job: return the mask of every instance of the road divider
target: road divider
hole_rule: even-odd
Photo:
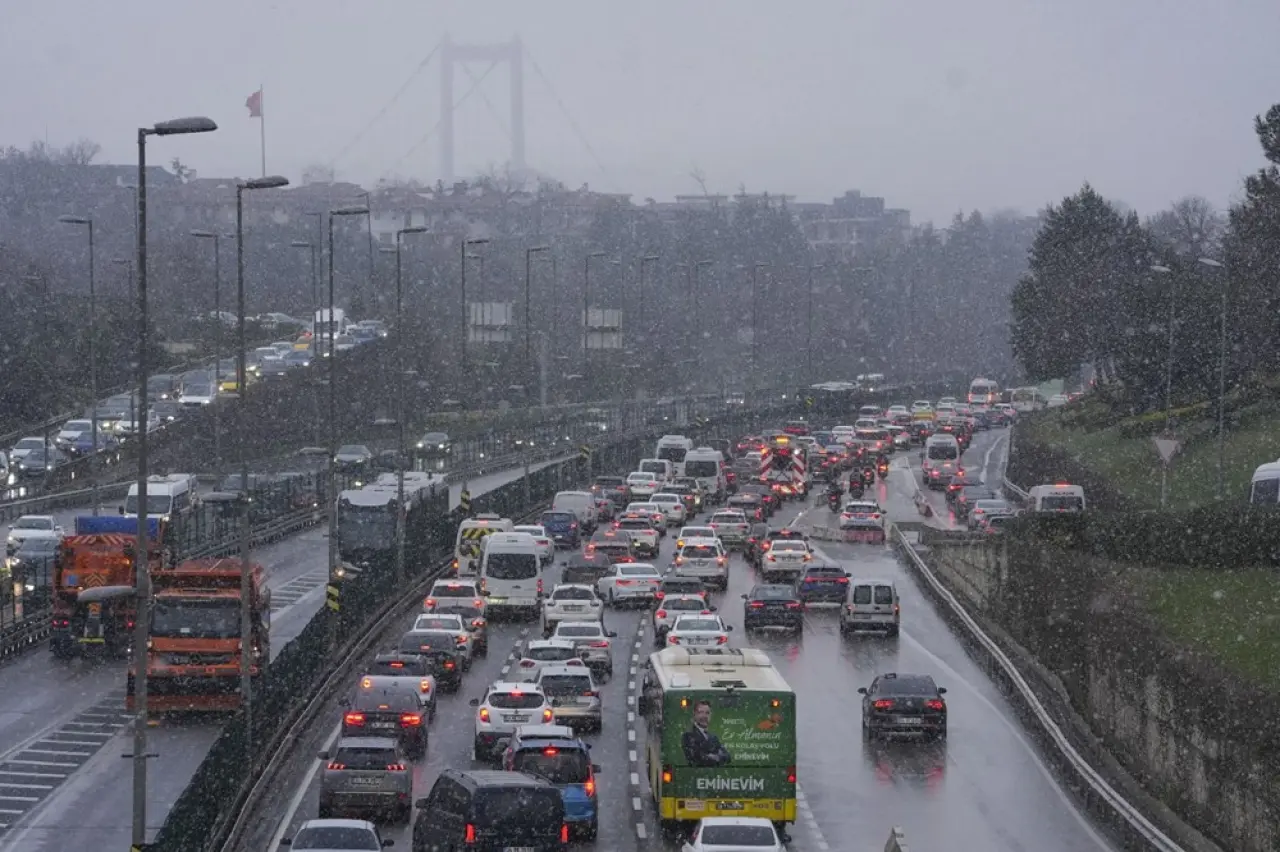
[[[884,852],[909,852],[909,850],[903,829],[899,827],[893,827],[884,847]]]

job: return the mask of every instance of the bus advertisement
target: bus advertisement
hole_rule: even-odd
[[[751,649],[697,649],[674,647],[654,653],[649,660],[640,710],[648,725],[647,752],[650,789],[659,815],[667,827],[712,816],[758,817],[770,819],[781,828],[796,819],[796,697],[762,651]]]

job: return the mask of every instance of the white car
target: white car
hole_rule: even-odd
[[[481,618],[485,618],[486,602],[476,582],[472,580],[451,579],[435,581],[424,602],[423,611],[429,613],[435,611],[436,607],[461,600],[466,602],[468,606],[481,612]]]
[[[659,528],[653,524],[652,515],[640,513],[630,513],[624,515],[613,524],[614,529],[628,533],[638,553],[654,557],[658,556],[660,545],[660,537]]]
[[[47,448],[51,449],[53,445],[46,442],[44,438],[36,436],[23,438],[16,443],[10,451],[8,460],[12,463],[16,463],[33,451],[42,450]]]
[[[892,419],[895,415],[908,414],[909,411],[905,405],[890,405],[886,412],[886,417]]]
[[[734,547],[744,548],[747,542],[750,526],[745,515],[741,510],[719,510],[710,518],[710,525],[717,536],[727,548]]]
[[[911,410],[913,414],[919,412],[933,412],[933,406],[931,402],[927,400],[917,400],[912,403]]]
[[[367,446],[361,445],[344,445],[339,447],[334,457],[334,461],[340,465],[355,465],[369,463],[373,458],[373,454]]]
[[[340,852],[346,850],[366,849],[375,850],[381,849],[386,845],[374,823],[357,819],[313,819],[303,823],[292,837],[281,842],[299,852]]]
[[[611,678],[613,673],[612,649],[611,640],[617,636],[615,631],[607,630],[602,622],[596,621],[565,622],[558,624],[553,638],[573,642],[580,656],[589,668],[607,678]]]
[[[699,526],[685,526],[680,529],[677,536],[676,545],[677,548],[682,548],[688,539],[701,539],[706,538],[717,539],[716,530],[710,526],[704,525]]]
[[[803,575],[806,567],[813,557],[809,544],[805,540],[779,539],[772,543],[761,566],[762,579],[767,583],[794,581],[799,580]]]
[[[687,518],[687,510],[683,500],[679,495],[667,493],[655,493],[649,498],[649,502],[657,505],[663,510],[665,517],[666,526],[681,526]]]
[[[710,817],[699,820],[690,839],[682,845],[681,852],[743,852],[747,850],[754,852],[784,852],[785,848],[771,821],[760,817]]]
[[[631,494],[636,497],[648,497],[655,493],[660,487],[660,481],[652,474],[640,472],[634,472],[628,475],[626,482]]]
[[[555,720],[550,703],[539,687],[533,683],[498,681],[489,686],[482,697],[469,702],[476,710],[472,760],[494,760],[500,757],[507,741],[519,726],[534,724],[550,724]]]
[[[462,656],[462,667],[464,671],[470,670],[475,654],[474,636],[472,630],[459,614],[424,613],[417,616],[411,629],[416,631],[421,630],[429,630],[449,633],[454,637]]]
[[[554,543],[542,525],[517,525],[512,528],[511,532],[528,534],[533,537],[542,564],[548,565],[554,562],[555,552]]]
[[[597,592],[611,606],[616,606],[625,602],[646,604],[653,600],[661,583],[661,575],[651,563],[616,563],[610,566],[609,571],[597,581]]]
[[[628,504],[624,514],[635,514],[646,515],[651,518],[661,538],[667,535],[667,515],[664,507],[656,503],[650,502],[633,502]]]
[[[715,613],[715,607],[709,605],[703,596],[692,594],[672,594],[664,597],[653,613],[652,620],[654,644],[659,647],[666,644],[666,635],[679,617],[694,614],[709,615]]]
[[[855,529],[880,529],[883,525],[882,519],[883,514],[878,504],[872,501],[850,501],[844,506],[839,519],[839,526],[840,530]]]
[[[713,614],[704,615],[700,613],[679,616],[667,632],[666,641],[668,646],[714,647],[727,645],[729,640],[728,634],[732,629],[732,625],[727,625],[719,615]]]
[[[6,550],[10,554],[16,551],[25,540],[40,538],[62,538],[65,532],[52,515],[24,515],[15,520],[9,528],[6,544]]]
[[[513,668],[514,679],[523,682],[531,682],[536,680],[543,665],[586,665],[575,643],[568,639],[529,639],[520,654],[520,658]]]
[[[672,574],[682,577],[695,577],[709,587],[717,587],[723,590],[728,587],[728,555],[718,538],[692,538],[686,540],[683,546],[678,549],[673,561]]]
[[[561,584],[554,587],[549,596],[543,599],[542,612],[542,626],[544,634],[553,631],[556,624],[563,621],[603,620],[604,604],[592,586],[580,584]]]

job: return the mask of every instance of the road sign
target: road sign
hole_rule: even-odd
[[[705,427],[708,422],[707,418],[702,416],[695,417],[695,422],[698,427]]]
[[[329,610],[336,612],[340,611],[340,587],[334,584],[326,584],[326,605]]]
[[[592,448],[588,445],[584,444],[579,446],[579,456],[584,460],[590,460],[593,454]]]
[[[460,508],[463,514],[467,516],[471,514],[472,507],[471,498],[471,493],[467,490],[463,490],[460,495]]]
[[[1170,438],[1160,438],[1158,437],[1153,439],[1157,450],[1163,463],[1168,465],[1180,449],[1180,441]]]

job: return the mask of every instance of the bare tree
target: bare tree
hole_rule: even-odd
[[[63,164],[84,166],[90,165],[101,152],[101,146],[97,143],[82,137],[63,148],[55,154],[54,160]]]
[[[336,177],[336,173],[334,169],[331,165],[323,164],[313,164],[304,168],[301,175],[301,181],[303,185],[319,183],[326,183],[331,184],[335,182]]]
[[[1180,254],[1190,256],[1202,256],[1215,250],[1218,246],[1226,225],[1225,219],[1204,197],[1188,196],[1177,201],[1169,209],[1156,214],[1147,220],[1146,227],[1156,238]]]

